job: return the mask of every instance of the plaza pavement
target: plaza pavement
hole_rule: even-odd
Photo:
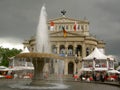
[[[97,82],[91,81],[93,82],[89,82],[81,81],[83,82],[79,81],[74,81],[72,78],[71,80],[67,80],[63,81],[63,84],[68,86],[68,88],[62,89],[51,89],[54,90],[120,90],[120,84],[117,82],[103,82],[95,81]],[[30,82],[32,80],[28,79],[15,79],[17,80],[11,79],[0,79],[0,90],[38,90],[38,89],[23,89],[15,88],[11,88],[10,85],[19,84],[25,84]],[[50,90],[46,88],[45,90]],[[54,81],[50,81],[51,83]],[[44,89],[40,89],[39,90],[43,90]]]

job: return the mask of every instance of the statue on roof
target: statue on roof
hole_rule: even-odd
[[[64,11],[63,9],[61,12],[63,15],[63,17],[66,13],[65,9]]]

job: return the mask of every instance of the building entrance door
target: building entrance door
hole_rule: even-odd
[[[69,62],[68,65],[68,74],[73,74],[74,70],[74,66],[73,62]]]

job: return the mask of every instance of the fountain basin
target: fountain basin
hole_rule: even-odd
[[[21,53],[17,55],[16,54],[16,58],[43,58],[55,59],[64,60],[66,58],[56,55],[58,54],[54,54],[42,53],[35,52],[32,52],[28,53]],[[28,60],[29,60],[30,59],[28,59]]]
[[[17,55],[16,54],[16,58],[18,58],[22,59],[23,58],[27,60],[25,61],[31,61],[32,59],[32,63],[34,67],[34,75],[32,79],[32,81],[30,85],[43,86],[47,86],[45,85],[49,86],[49,84],[46,84],[46,80],[44,80],[43,71],[43,69],[45,65],[45,63],[49,63],[51,61],[49,60],[55,59],[64,60],[64,57],[59,56],[55,54],[41,53],[33,52],[29,52],[31,53],[21,53]]]

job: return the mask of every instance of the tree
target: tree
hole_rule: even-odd
[[[5,48],[0,47],[0,57],[1,61],[0,65],[7,66],[8,68],[9,64],[8,58],[12,57],[20,53],[22,50],[20,48],[19,50],[14,48],[13,49]]]

